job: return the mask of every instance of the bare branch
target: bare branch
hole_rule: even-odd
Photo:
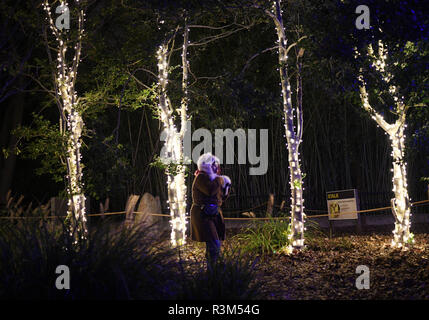
[[[286,54],[288,54],[288,52],[302,40],[308,37],[306,36],[304,36],[300,38],[295,42],[289,46],[286,50]]]
[[[267,48],[263,50],[258,53],[254,54],[245,64],[245,65],[240,73],[240,76],[238,77],[242,77],[245,71],[249,66],[252,60],[254,59],[260,55],[266,52],[271,51],[279,48],[277,47],[279,46],[274,46],[276,47]]]
[[[238,28],[234,30],[228,31],[217,35],[211,36],[204,38],[197,42],[191,43],[189,44],[190,48],[192,46],[200,46],[205,45],[211,42],[227,37],[235,33],[246,29],[247,30],[252,26],[243,26],[245,27]]]
[[[147,89],[152,90],[152,88],[145,84],[141,81],[133,74],[132,75],[129,71],[128,73],[134,81],[143,87]]]

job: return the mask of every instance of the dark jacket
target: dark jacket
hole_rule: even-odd
[[[191,239],[195,241],[204,242],[214,240],[225,240],[225,225],[223,216],[220,207],[222,204],[223,195],[222,188],[224,181],[222,177],[218,177],[211,181],[208,175],[201,171],[194,179],[192,187],[192,196],[191,219]],[[207,217],[202,214],[201,206],[205,204],[213,204],[217,203],[219,207],[219,214],[214,217]]]

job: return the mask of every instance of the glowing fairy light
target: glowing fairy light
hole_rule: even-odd
[[[75,237],[76,242],[78,237],[84,240],[87,236],[87,222],[85,208],[85,197],[82,188],[82,175],[81,154],[80,150],[82,143],[81,137],[84,126],[84,122],[78,110],[78,99],[77,94],[74,88],[81,51],[81,42],[84,31],[83,26],[84,14],[82,10],[79,11],[78,34],[77,42],[74,48],[75,49],[73,61],[71,65],[67,62],[66,55],[68,47],[63,38],[63,31],[57,29],[52,18],[51,9],[48,0],[44,0],[43,6],[48,18],[50,28],[56,39],[58,47],[57,64],[57,68],[55,82],[56,91],[60,99],[61,112],[66,122],[67,146],[67,154],[66,158],[67,166],[67,180],[68,182],[67,191],[69,199],[68,201],[67,220],[71,222],[70,227],[70,234]],[[61,6],[68,6],[67,2],[61,1]]]
[[[157,51],[158,65],[158,75],[159,97],[158,109],[166,134],[165,144],[164,149],[166,153],[162,159],[165,163],[170,163],[177,164],[175,172],[166,171],[167,177],[168,199],[170,213],[171,235],[170,239],[173,247],[185,244],[187,223],[186,218],[186,196],[185,169],[183,149],[183,142],[186,128],[188,99],[187,94],[188,69],[189,63],[186,58],[188,45],[188,34],[189,30],[186,26],[184,29],[184,42],[182,54],[182,65],[183,73],[182,84],[183,96],[179,112],[181,120],[181,130],[176,129],[173,109],[167,94],[168,74],[168,49],[167,45],[161,45]]]
[[[288,156],[290,176],[291,200],[291,233],[289,237],[291,244],[284,252],[291,253],[293,248],[300,249],[304,247],[304,220],[305,216],[303,202],[303,176],[300,165],[299,148],[302,138],[303,121],[302,112],[302,98],[301,67],[300,56],[297,57],[298,78],[297,85],[297,93],[298,99],[296,108],[293,107],[292,100],[291,86],[289,81],[287,63],[288,59],[287,50],[287,40],[285,30],[283,24],[281,6],[280,0],[277,0],[273,2],[272,11],[265,11],[273,20],[276,28],[278,39],[276,42],[278,46],[279,62],[280,66],[279,70],[280,74],[282,92],[281,96],[283,101],[286,143],[288,150]],[[296,129],[294,124],[296,120]]]
[[[408,108],[403,101],[403,97],[399,97],[398,88],[390,83],[393,78],[392,74],[386,70],[387,65],[386,61],[388,53],[386,48],[380,39],[378,43],[378,55],[375,54],[371,44],[368,47],[368,55],[372,61],[372,65],[380,74],[384,82],[389,85],[389,92],[395,103],[395,113],[398,117],[393,124],[388,123],[381,114],[377,113],[370,105],[365,83],[361,68],[358,77],[360,85],[360,95],[363,108],[370,114],[372,119],[381,127],[390,138],[392,151],[393,165],[392,171],[393,173],[393,186],[392,190],[395,197],[391,200],[392,212],[395,218],[395,227],[393,231],[394,236],[391,245],[397,248],[407,249],[414,241],[410,228],[410,215],[411,207],[408,193],[407,182],[406,163],[404,159],[405,142],[406,114]],[[360,56],[355,47],[355,57]]]

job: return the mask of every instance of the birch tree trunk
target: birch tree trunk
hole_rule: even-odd
[[[295,109],[292,104],[292,97],[289,77],[288,74],[288,52],[291,47],[287,47],[287,39],[285,29],[283,24],[280,0],[275,0],[273,6],[273,11],[265,11],[274,21],[278,37],[279,70],[280,74],[284,114],[284,122],[288,153],[288,159],[290,175],[291,201],[291,223],[292,225],[290,238],[292,243],[292,248],[301,249],[304,245],[304,220],[305,216],[303,203],[304,201],[302,193],[303,189],[303,177],[300,165],[299,147],[302,140],[303,117],[302,114],[302,96],[301,65],[300,58],[304,52],[301,49],[297,57],[297,95],[296,116]]]
[[[360,85],[360,95],[363,108],[370,114],[372,118],[385,132],[389,137],[391,141],[393,164],[393,191],[395,197],[391,199],[392,212],[395,218],[395,228],[393,232],[394,236],[392,243],[393,247],[405,249],[414,242],[413,235],[410,231],[410,218],[411,206],[408,193],[406,166],[404,158],[405,142],[406,115],[408,108],[403,101],[403,97],[399,97],[398,88],[390,83],[393,76],[386,69],[386,60],[388,52],[381,41],[379,41],[378,57],[374,52],[371,43],[368,47],[368,55],[372,60],[372,65],[380,74],[384,82],[389,84],[389,92],[395,102],[395,108],[394,112],[397,116],[397,120],[393,124],[389,124],[370,104],[365,82],[362,73],[362,68],[358,77]]]
[[[80,59],[83,31],[84,14],[83,10],[79,10],[78,17],[78,33],[74,48],[74,54],[72,63],[67,61],[66,54],[68,47],[68,41],[64,31],[58,30],[53,20],[50,7],[49,2],[45,0],[43,7],[46,12],[50,28],[53,34],[56,38],[57,46],[57,68],[54,80],[54,85],[62,123],[65,123],[64,133],[67,137],[67,152],[66,156],[67,172],[68,211],[66,220],[69,224],[70,230],[70,234],[74,237],[75,241],[86,238],[87,232],[85,206],[85,196],[82,190],[82,174],[81,155],[82,131],[84,127],[84,123],[81,115],[78,109],[78,98],[75,89],[75,83],[77,75],[77,71]]]
[[[185,244],[186,234],[186,190],[184,148],[184,139],[186,131],[187,113],[188,100],[187,96],[188,68],[187,54],[189,29],[185,24],[184,33],[184,41],[182,53],[182,67],[183,71],[182,84],[183,96],[179,110],[181,127],[179,132],[175,125],[174,109],[167,95],[168,73],[168,46],[165,44],[161,45],[158,51],[158,56],[159,106],[160,117],[166,136],[161,158],[167,165],[166,173],[167,177],[168,197],[169,207],[171,219],[171,242],[172,246],[179,246]]]

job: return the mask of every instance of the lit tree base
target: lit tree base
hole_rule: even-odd
[[[410,232],[409,227],[396,223],[395,225],[395,229],[393,232],[394,238],[391,243],[391,247],[395,249],[398,249],[407,250],[413,246],[415,244],[414,237],[413,233]]]

